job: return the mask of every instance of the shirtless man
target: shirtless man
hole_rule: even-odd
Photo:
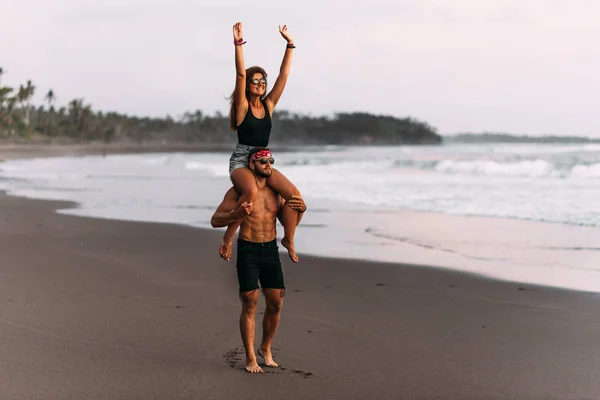
[[[285,291],[284,278],[279,255],[276,236],[276,218],[281,219],[283,207],[288,206],[297,211],[297,223],[299,223],[306,208],[303,198],[296,196],[287,202],[267,185],[266,180],[272,173],[273,156],[268,149],[260,149],[249,156],[249,168],[253,171],[258,187],[258,195],[253,204],[245,202],[237,206],[239,195],[234,187],[230,188],[210,220],[213,227],[224,227],[239,219],[244,218],[240,228],[237,249],[237,272],[242,309],[239,322],[241,335],[246,355],[246,370],[251,373],[263,373],[263,369],[258,365],[254,351],[255,323],[256,308],[259,298],[259,281],[265,296],[266,306],[263,321],[263,336],[258,352],[268,367],[279,367],[272,357],[271,346],[279,321]]]

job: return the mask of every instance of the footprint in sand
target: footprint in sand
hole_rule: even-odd
[[[314,374],[313,373],[300,370],[291,370],[291,372],[300,376],[304,378],[309,378],[314,376]],[[286,371],[286,369],[282,367],[281,369],[285,371]]]
[[[243,350],[236,348],[236,349],[229,351],[223,355],[224,358],[231,368],[236,368],[236,365],[242,363],[243,356],[244,354]],[[241,368],[243,369],[245,366],[242,364]]]

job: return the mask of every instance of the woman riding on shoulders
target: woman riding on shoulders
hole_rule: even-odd
[[[257,195],[258,190],[254,176],[248,165],[248,158],[254,148],[268,146],[272,125],[271,116],[284,90],[290,70],[293,50],[295,46],[292,38],[288,33],[286,25],[278,27],[280,33],[287,43],[279,74],[271,90],[267,94],[267,74],[263,68],[255,66],[246,69],[244,65],[243,50],[244,41],[242,33],[242,23],[238,22],[233,27],[236,76],[235,88],[230,100],[230,126],[233,131],[237,131],[238,143],[230,159],[229,169],[231,181],[240,195],[238,203],[253,202]],[[284,237],[280,243],[286,248],[293,262],[298,262],[294,244],[294,236],[297,223],[297,211],[285,206],[282,212],[282,224],[284,228]],[[268,186],[288,201],[295,196],[300,197],[300,191],[281,173],[275,169],[267,181]],[[232,244],[237,228],[241,225],[243,218],[228,226],[223,237],[219,252],[223,259],[230,260],[232,251]]]

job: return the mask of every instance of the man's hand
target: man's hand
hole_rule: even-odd
[[[306,211],[306,206],[303,199],[299,196],[292,196],[292,198],[288,201],[287,202],[288,206],[294,210],[299,212],[302,213]]]
[[[243,202],[243,203],[233,210],[232,209],[232,213],[235,213],[238,218],[243,218],[251,214],[252,210],[253,210],[253,206],[252,202]]]

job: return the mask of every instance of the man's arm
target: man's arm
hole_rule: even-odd
[[[252,209],[252,203],[246,202],[242,203],[239,207],[237,204],[239,196],[234,186],[227,191],[221,204],[220,204],[211,218],[211,223],[212,227],[222,227],[227,226],[241,218],[243,218],[251,213]]]
[[[306,205],[303,199],[299,196],[293,196],[288,202],[282,197],[280,197],[280,206],[278,214],[278,218],[281,223],[282,213],[283,207],[289,207],[297,211],[298,211],[297,216],[297,220],[296,227],[302,219],[303,215],[306,210]]]

